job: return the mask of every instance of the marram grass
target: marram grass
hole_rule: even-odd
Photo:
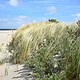
[[[22,61],[23,60],[24,61],[24,57],[27,58],[24,56],[27,56],[31,54],[30,49],[34,48],[33,49],[38,48],[38,46],[37,45],[49,36],[50,37],[56,36],[59,37],[57,34],[63,34],[62,33],[62,32],[65,27],[63,24],[59,23],[55,24],[57,23],[42,22],[40,23],[35,23],[25,26],[24,26],[17,30],[13,38],[12,43],[11,41],[12,47],[16,48],[15,49],[15,53],[16,52],[21,55],[18,55],[18,57],[23,57],[23,59],[20,60]],[[56,34],[53,33],[57,33],[56,32],[58,33]]]
[[[10,42],[9,47],[8,46],[9,51],[13,53],[11,60],[14,63],[25,63],[29,64],[29,65],[33,70],[34,74],[33,75],[35,76],[35,80],[80,80],[80,35],[79,37],[80,30],[80,26],[76,25],[78,24],[69,25],[65,25],[61,23],[45,22],[42,22],[38,23],[34,23],[23,26],[17,30],[13,37],[12,41]]]

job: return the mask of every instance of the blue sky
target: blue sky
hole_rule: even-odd
[[[52,18],[56,19],[61,22],[70,23],[75,21],[79,19],[80,19],[80,0],[0,0],[0,28],[17,28],[21,26],[22,25],[27,24],[32,22],[47,21],[47,20]]]

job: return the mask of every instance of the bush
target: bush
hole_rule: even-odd
[[[50,19],[47,21],[51,22],[60,23],[55,19]]]

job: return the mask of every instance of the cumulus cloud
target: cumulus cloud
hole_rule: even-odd
[[[52,6],[53,7],[48,7],[47,10],[47,14],[54,14],[56,11],[56,7]]]
[[[14,7],[17,6],[18,6],[18,0],[9,0],[9,4]]]

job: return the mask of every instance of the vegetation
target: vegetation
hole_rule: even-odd
[[[4,62],[0,60],[0,65],[4,64],[2,63]]]
[[[50,19],[47,21],[52,22],[58,23],[60,22],[55,19]]]
[[[35,80],[80,80],[80,30],[79,21],[77,24],[73,24],[68,26],[61,23],[57,23],[53,22],[54,23],[48,22],[39,22],[41,23],[36,23],[30,24],[26,26],[23,26],[19,29],[17,31],[13,37],[13,38],[9,45],[8,44],[8,49],[13,55],[11,59],[12,62],[15,63],[24,63],[28,64],[33,71],[33,75],[35,78]]]
[[[5,59],[1,60],[0,59],[0,64],[1,66],[4,62],[5,64]]]

